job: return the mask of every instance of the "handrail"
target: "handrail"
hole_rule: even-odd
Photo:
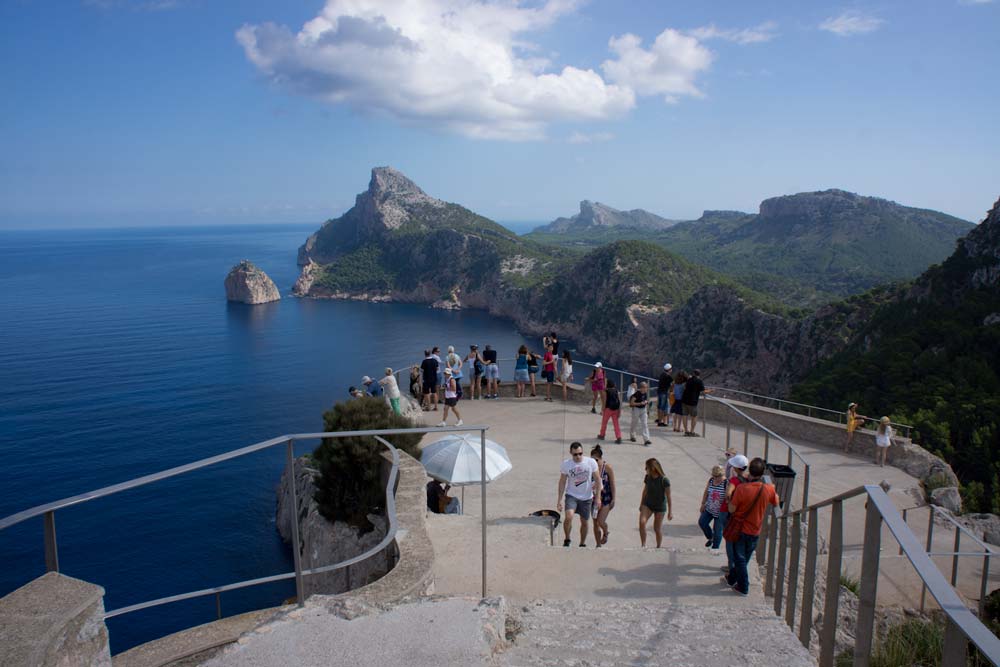
[[[292,516],[294,571],[168,596],[107,611],[104,615],[106,619],[149,608],[193,598],[216,595],[220,619],[219,595],[224,592],[295,578],[298,603],[304,603],[303,580],[305,576],[343,569],[368,559],[388,546],[395,538],[398,529],[394,492],[397,480],[400,460],[398,450],[381,436],[406,434],[449,433],[479,431],[484,450],[486,431],[490,428],[485,425],[426,427],[290,434],[276,437],[235,450],[130,480],[27,509],[0,520],[0,531],[34,517],[44,516],[46,563],[48,571],[59,571],[54,518],[55,511],[196,470],[275,446],[286,444],[286,465],[291,475],[295,440],[333,439],[370,436],[390,451],[392,463],[386,484],[386,512],[389,524],[386,534],[378,544],[355,556],[329,565],[302,570],[298,545],[298,504],[293,479],[291,492],[293,505]],[[482,518],[483,528],[482,556],[483,560],[483,596],[486,596],[486,537],[485,488],[481,496],[484,509]]]
[[[983,541],[973,533],[965,526],[958,522],[950,513],[942,512],[938,506],[928,503],[921,505],[916,505],[902,509],[901,512],[908,512],[915,509],[920,509],[927,508],[937,516],[945,518],[959,530],[970,538],[986,551],[1000,555],[1000,549]],[[981,557],[983,553],[976,554]]]
[[[824,625],[820,632],[820,666],[827,667],[834,663],[836,625],[828,620],[838,618],[839,596],[830,592],[838,590],[843,550],[843,501],[863,496],[867,499],[857,625],[855,629],[854,665],[868,665],[873,645],[882,524],[886,525],[919,577],[925,590],[929,590],[946,616],[942,662],[947,667],[965,665],[967,642],[972,641],[982,654],[995,665],[1000,664],[1000,640],[965,606],[954,587],[954,571],[950,585],[920,542],[883,488],[877,485],[864,485],[779,516],[766,515],[767,526],[761,530],[762,541],[767,541],[765,592],[773,597],[775,611],[780,617],[784,608],[785,623],[794,630],[799,567],[799,554],[804,522],[808,527],[799,639],[808,648],[811,636],[819,534],[818,527],[818,510],[832,507],[826,578],[827,585],[823,613]],[[788,526],[791,521],[791,552],[789,560]],[[786,562],[788,586],[787,597],[784,589]],[[990,554],[977,554],[988,561]],[[758,562],[762,562],[762,552],[758,551]],[[775,549],[779,552],[775,569]]]
[[[753,393],[748,391],[717,386],[709,386],[712,390],[732,393],[750,397],[752,399],[760,399],[764,401],[773,402],[777,404],[777,410],[782,411],[781,405],[785,404],[807,409],[807,416],[812,416],[812,411],[823,413],[827,413],[837,416],[838,423],[843,423],[846,412],[823,407],[806,404],[780,398]],[[890,426],[898,430],[901,429],[906,431],[907,438],[915,427],[911,425],[894,422],[890,422]],[[866,417],[863,420],[877,423],[878,419]]]

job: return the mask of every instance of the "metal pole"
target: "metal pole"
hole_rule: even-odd
[[[804,471],[803,490],[802,507],[804,508],[808,507],[810,485],[811,467],[809,464],[804,464]]]
[[[955,588],[957,580],[959,563],[959,558],[958,553],[960,550],[961,532],[957,524],[955,528],[954,549],[955,555],[953,556],[953,560],[951,578],[951,586]]]
[[[813,607],[815,591],[816,564],[818,551],[818,512],[816,508],[809,509],[807,537],[806,560],[803,581],[803,603],[800,620],[799,638],[804,647],[809,648],[811,641],[811,633],[813,618]]]
[[[908,523],[908,509],[904,509],[902,513],[902,515],[904,523]],[[900,543],[898,556],[899,555],[903,555],[903,548],[901,543]]]
[[[286,449],[286,466],[288,471],[292,502],[292,527],[293,557],[295,573],[296,591],[297,602],[300,607],[304,605],[304,586],[301,562],[299,528],[299,517],[294,462],[294,440],[289,438]]]
[[[828,556],[827,578],[823,619],[823,624],[820,631],[820,667],[833,667],[834,661],[835,640],[838,617],[839,597],[843,544],[842,526],[843,518],[843,500],[835,500],[832,505],[831,523]]]
[[[986,555],[983,560],[982,577],[981,581],[979,607],[979,615],[981,619],[984,618],[985,605],[987,594],[990,565],[990,556]],[[986,554],[990,553],[988,548],[984,550]]]
[[[931,552],[934,528],[934,509],[932,505],[927,505],[929,514],[926,548],[927,553]],[[927,589],[926,584],[922,582],[922,587],[920,605],[920,610],[922,614],[925,609],[925,602]]]
[[[774,607],[776,615],[780,617],[782,614],[785,579],[785,570],[787,562],[787,552],[788,548],[787,535],[787,514],[782,516],[780,520],[775,523],[778,524],[778,560],[776,578],[774,589]]]
[[[707,421],[704,417],[702,420],[702,437],[705,437],[706,433],[706,429]]]
[[[789,445],[787,448],[787,461],[786,466],[791,467],[792,465],[792,457],[793,453],[791,448]]]
[[[960,628],[950,620],[946,620],[942,653],[942,660],[941,664],[945,667],[963,667],[967,664],[966,660],[967,648],[967,638]]]
[[[769,510],[766,512],[770,515],[768,524],[766,568],[765,583],[764,589],[765,595],[774,595],[774,590],[775,564],[776,559],[777,541],[778,521]]]
[[[483,429],[481,432],[481,528],[482,534],[481,541],[482,563],[482,596],[484,599],[487,595],[487,526],[486,509],[487,505],[486,494],[486,433]]]
[[[854,667],[867,667],[870,663],[874,627],[880,552],[880,544],[882,519],[875,503],[869,500],[866,513],[865,532],[863,551],[858,614],[855,633]]]
[[[743,453],[745,457],[748,453],[749,427],[747,423],[744,427],[743,448]]]
[[[765,462],[769,461],[769,433],[765,430],[764,437],[764,454],[763,458]]]
[[[794,631],[794,621],[797,601],[796,596],[798,588],[798,576],[800,560],[801,542],[801,512],[794,514],[792,521],[791,554],[788,577],[788,597],[785,616],[787,625]]]
[[[221,620],[222,616],[221,607],[221,593],[217,592],[215,595],[216,602],[217,620]]]
[[[55,526],[54,511],[44,513],[44,539],[46,568],[48,572],[59,572],[58,551],[56,530]]]
[[[730,451],[731,433],[731,423],[729,419],[727,413],[726,434],[726,451]]]

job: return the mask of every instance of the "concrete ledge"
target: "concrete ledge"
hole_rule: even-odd
[[[103,588],[99,586],[53,572],[49,572],[16,590],[0,600],[0,666],[23,667],[76,666],[111,667],[107,628],[104,623]]]

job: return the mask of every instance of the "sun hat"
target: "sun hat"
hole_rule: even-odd
[[[372,378],[366,375],[362,377],[362,382],[366,384],[372,382]]]
[[[601,368],[603,367],[601,362],[596,362],[595,365],[596,368]]]
[[[668,362],[663,365],[664,370],[669,371],[672,369],[672,365]]]
[[[734,468],[740,468],[740,469],[748,467],[749,463],[747,457],[741,454],[738,454],[729,459],[728,465]]]

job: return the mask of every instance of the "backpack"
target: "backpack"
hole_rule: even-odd
[[[619,410],[621,406],[620,399],[617,391],[608,393],[606,404],[607,409],[615,410]]]
[[[456,399],[462,399],[463,395],[462,387],[461,382],[457,379],[453,379],[456,386]]]
[[[482,375],[484,372],[484,367],[482,362],[478,358],[474,360],[474,373],[477,375]]]

